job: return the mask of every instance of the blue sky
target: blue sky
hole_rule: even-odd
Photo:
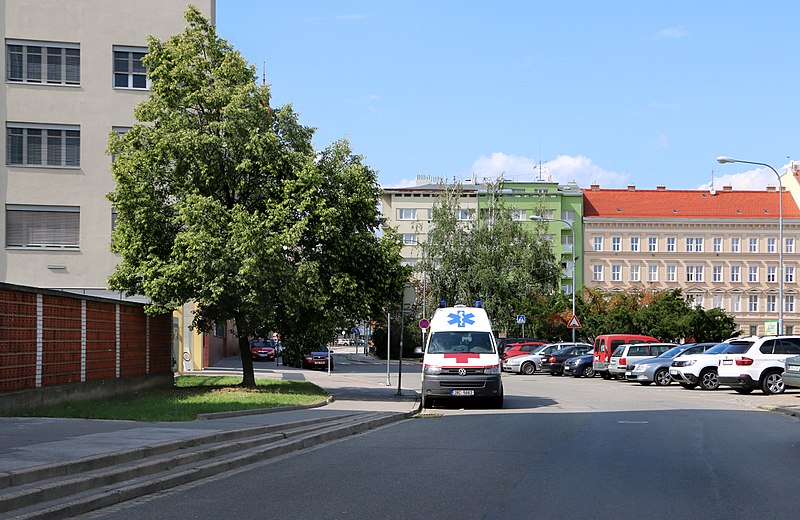
[[[383,187],[412,185],[418,173],[451,179],[504,177],[523,181],[538,178],[540,161],[545,179],[611,188],[631,184],[650,190],[662,183],[670,189],[707,188],[714,172],[716,187],[731,183],[735,189],[760,189],[777,181],[771,170],[738,164],[717,165],[718,155],[771,164],[782,173],[791,160],[800,160],[797,137],[800,126],[800,2],[784,1],[508,1],[295,1],[217,0],[217,31],[262,72],[264,62],[275,106],[291,103],[305,125],[316,127],[315,146],[320,150],[338,138],[349,138],[353,149],[377,172]]]

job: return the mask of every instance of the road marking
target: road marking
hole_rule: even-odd
[[[649,424],[649,421],[633,421],[621,420],[623,421],[618,421],[619,424]]]

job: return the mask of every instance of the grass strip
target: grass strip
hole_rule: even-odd
[[[33,408],[22,412],[16,412],[14,416],[127,420],[149,422],[193,421],[200,413],[208,413],[313,404],[328,396],[324,390],[310,382],[257,379],[255,389],[240,388],[241,376],[183,376],[176,378],[174,387],[150,390],[127,395],[120,395],[104,399],[70,402]]]

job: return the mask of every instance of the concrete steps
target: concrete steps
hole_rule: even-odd
[[[255,463],[365,431],[407,418],[409,414],[393,412],[359,412],[343,415],[311,419],[289,423],[217,432],[74,460],[0,473],[0,518],[39,519],[67,518]]]

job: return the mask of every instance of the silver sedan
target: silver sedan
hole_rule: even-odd
[[[542,358],[539,354],[526,354],[505,359],[502,364],[503,371],[529,375],[541,370]]]
[[[637,382],[643,385],[648,385],[654,382],[659,386],[669,385],[672,381],[669,370],[673,359],[680,355],[700,354],[717,343],[699,343],[693,344],[679,345],[656,357],[635,362],[635,364],[627,366],[625,374],[627,380]]]

